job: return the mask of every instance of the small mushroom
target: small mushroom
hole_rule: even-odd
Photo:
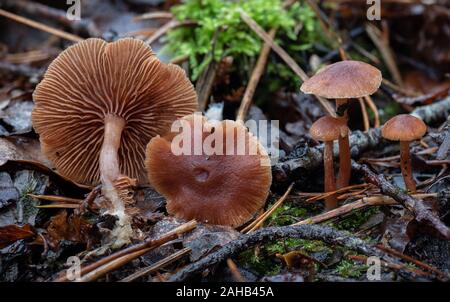
[[[325,116],[314,122],[310,129],[310,134],[313,139],[324,142],[324,149],[323,153],[324,163],[324,188],[325,192],[331,192],[336,190],[336,184],[334,175],[333,154],[333,141],[345,137],[348,133],[348,127],[343,119],[336,118],[329,116]],[[337,199],[335,195],[332,195],[325,198],[325,207],[327,211],[337,207]]]
[[[167,131],[174,120],[195,111],[197,104],[194,88],[180,67],[160,62],[149,46],[139,40],[127,38],[109,44],[101,39],[89,39],[71,46],[60,54],[50,65],[43,79],[37,87],[33,95],[35,106],[32,115],[34,129],[39,133],[43,151],[62,175],[82,184],[96,185],[101,181],[103,195],[113,203],[109,213],[122,217],[125,215],[123,202],[115,188],[115,182],[125,175],[137,179],[142,183],[146,181],[144,162],[146,145],[151,138]]]
[[[381,84],[382,78],[381,72],[376,68],[366,63],[357,61],[347,60],[332,64],[324,68],[308,80],[304,82],[300,88],[302,92],[336,100],[336,113],[340,116],[347,122],[348,118],[347,113],[348,99],[353,98],[358,98],[370,95],[377,91]],[[347,136],[339,138],[340,162],[338,184],[338,188],[348,186],[351,175],[351,160],[348,134]]]
[[[148,143],[146,165],[149,179],[152,186],[167,199],[167,209],[170,214],[187,220],[192,219],[207,223],[237,227],[251,219],[264,205],[268,195],[272,178],[268,155],[257,139],[240,123],[229,120],[211,124],[205,118],[198,115],[190,115],[181,120],[184,126],[181,131],[154,138]],[[188,146],[184,153],[173,152],[173,148],[178,145],[184,147]],[[186,135],[185,140],[179,141],[180,135]]]
[[[400,159],[401,169],[407,190],[412,193],[416,193],[416,185],[413,177],[409,146],[410,142],[421,138],[425,135],[427,128],[426,124],[420,119],[408,114],[400,114],[387,121],[382,128],[382,136],[386,139],[400,142]]]

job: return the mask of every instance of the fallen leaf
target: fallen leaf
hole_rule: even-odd
[[[19,240],[33,237],[37,234],[35,232],[29,224],[26,224],[22,226],[16,225],[10,225],[2,227],[0,227],[0,249],[5,247]]]

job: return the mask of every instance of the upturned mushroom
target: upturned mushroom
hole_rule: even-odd
[[[381,84],[382,78],[381,72],[376,68],[366,63],[357,61],[347,60],[332,64],[324,68],[308,80],[304,82],[300,88],[302,92],[319,96],[330,99],[335,99],[337,115],[347,122],[348,118],[347,113],[348,102],[350,98],[358,98],[370,95],[377,91]],[[351,161],[349,141],[348,135],[339,139],[339,153],[340,161],[338,182],[337,184],[338,188],[348,186],[351,175]]]
[[[39,133],[43,151],[61,174],[79,183],[93,185],[102,183],[102,194],[113,204],[108,213],[119,216],[118,224],[127,225],[123,201],[115,185],[116,181],[125,176],[135,178],[141,183],[147,181],[144,165],[146,143],[152,138],[169,130],[172,122],[178,118],[194,112],[197,105],[196,94],[192,85],[182,69],[176,65],[162,63],[145,43],[139,40],[127,38],[109,44],[101,39],[89,39],[74,45],[65,50],[52,62],[33,95],[35,106],[32,115],[34,129]]]
[[[338,140],[342,137],[345,137],[348,133],[348,127],[343,119],[336,118],[329,116],[325,116],[314,122],[310,129],[310,134],[313,139],[324,142],[324,149],[323,153],[324,163],[324,192],[331,192],[336,190],[336,184],[334,175],[333,152],[333,144],[334,140]],[[334,194],[325,198],[325,209],[330,210],[336,208],[338,202],[336,197]]]
[[[416,193],[416,184],[413,177],[409,145],[410,147],[410,142],[421,138],[425,135],[427,128],[426,124],[420,119],[408,114],[400,114],[387,121],[382,128],[382,136],[387,139],[400,142],[400,160],[401,170],[407,190],[412,193]]]
[[[268,195],[272,179],[269,157],[257,138],[250,133],[241,123],[229,120],[211,124],[202,116],[193,114],[180,120],[180,128],[165,136],[153,138],[148,144],[146,163],[150,184],[167,199],[167,209],[170,214],[187,220],[192,219],[208,223],[236,227],[241,225],[253,217],[257,211],[263,207]]]

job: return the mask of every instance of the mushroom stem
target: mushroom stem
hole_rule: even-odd
[[[350,149],[349,138],[348,133],[347,135],[339,137],[339,162],[340,162],[339,166],[339,170],[337,180],[337,187],[342,188],[348,186],[350,181],[351,173],[351,162]]]
[[[103,195],[111,201],[113,206],[112,212],[120,217],[124,211],[124,207],[123,203],[114,187],[114,182],[120,175],[118,152],[120,145],[122,132],[126,123],[124,119],[114,115],[109,114],[105,116],[104,123],[104,138],[100,153],[99,162],[100,176],[102,184],[102,189]]]
[[[324,188],[325,192],[335,191],[336,187],[334,175],[333,156],[333,141],[324,141],[325,146],[324,151]],[[325,208],[327,211],[333,209],[337,207],[337,199],[334,194],[325,198]]]
[[[351,164],[350,147],[348,134],[339,138],[339,170],[337,180],[337,188],[342,188],[348,186],[350,181],[351,173]],[[347,109],[348,99],[336,99],[336,112],[339,118],[345,119],[346,123],[348,123],[348,118]]]
[[[412,168],[409,148],[410,142],[408,141],[400,141],[400,158],[401,170],[407,190],[411,193],[415,193],[416,191],[416,186],[415,182],[413,178]]]

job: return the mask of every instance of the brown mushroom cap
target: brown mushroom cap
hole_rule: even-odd
[[[426,124],[420,119],[414,116],[407,114],[401,114],[392,118],[386,122],[382,128],[382,136],[387,139],[395,141],[412,141],[420,138],[424,136],[427,130]]]
[[[174,155],[171,151],[171,144],[175,136],[171,134],[163,137],[156,137],[151,140],[147,147],[146,165],[150,182],[158,192],[167,198],[167,209],[170,214],[187,220],[192,219],[213,224],[226,225],[237,227],[250,219],[264,205],[268,195],[272,177],[270,166],[261,166],[261,160],[268,160],[268,155],[255,137],[241,124],[233,121],[225,121],[212,125],[203,119],[204,132],[196,136],[202,143],[212,131],[219,133],[223,132],[223,155],[214,154],[207,156],[204,152],[200,155]],[[246,151],[251,146],[256,147],[257,153],[252,155],[247,152],[243,155],[226,155],[225,151],[236,149],[235,143],[231,146],[225,144],[227,138],[235,137],[233,141],[237,142],[239,130],[244,132]],[[184,119],[193,125],[192,115]],[[191,138],[193,149],[194,141],[194,134]]]
[[[336,140],[340,137],[345,137],[348,132],[348,128],[344,119],[337,118],[329,116],[324,116],[313,123],[310,129],[310,134],[313,139],[320,141],[331,141]]]
[[[196,94],[192,85],[182,69],[176,65],[162,63],[143,41],[127,38],[109,44],[101,39],[89,39],[69,47],[56,58],[49,67],[43,79],[36,89],[33,95],[35,106],[32,116],[34,128],[39,133],[44,152],[53,163],[61,174],[77,182],[85,184],[96,184],[100,181],[98,160],[103,138],[105,115],[110,114],[120,116],[127,122],[121,137],[121,146],[118,152],[120,169],[122,173],[143,182],[146,178],[144,163],[146,145],[151,138],[159,134],[164,134],[174,120],[195,111],[197,104]]]
[[[303,83],[301,87],[301,91],[308,94],[312,94],[330,99],[349,98],[358,98],[370,95],[377,91],[382,81],[382,76],[380,71],[376,68],[366,63],[358,61],[345,60],[330,65],[322,69],[315,75]]]

